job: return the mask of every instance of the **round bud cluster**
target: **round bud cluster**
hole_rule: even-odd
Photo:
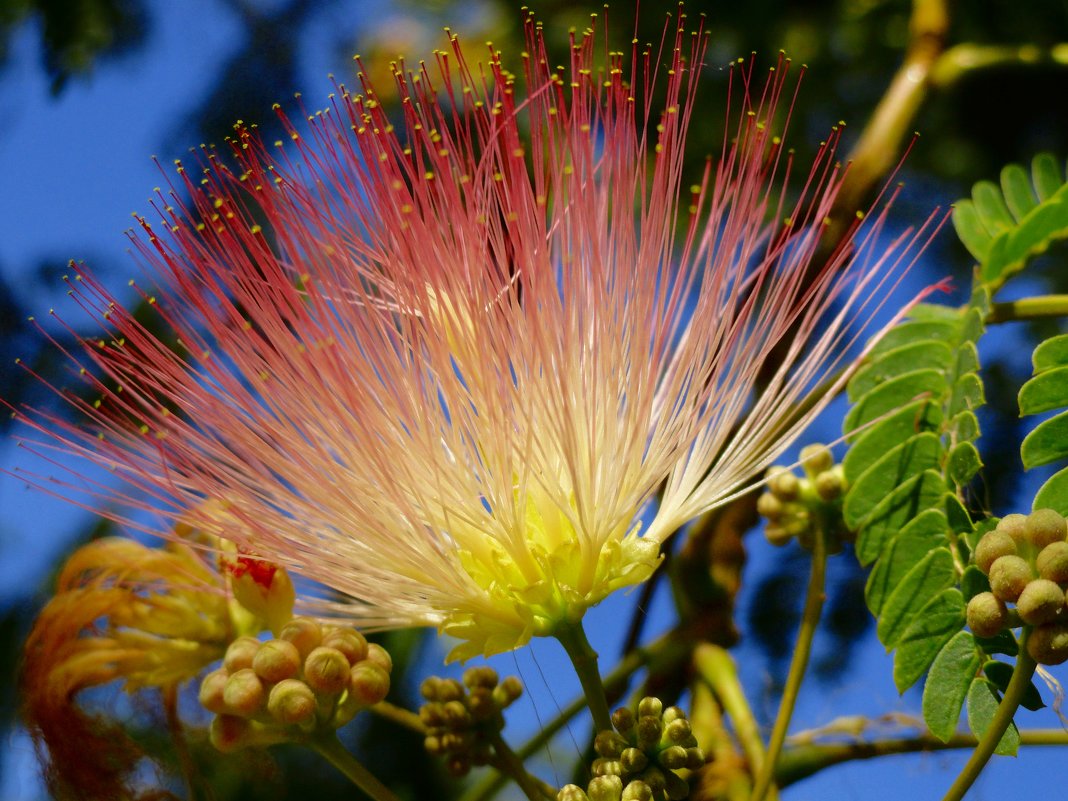
[[[421,684],[421,693],[427,702],[420,708],[420,718],[428,730],[424,742],[428,753],[444,758],[446,768],[450,774],[459,777],[466,775],[472,767],[489,764],[494,756],[492,743],[498,736],[504,725],[502,711],[516,701],[524,691],[518,677],[510,676],[499,682],[496,671],[488,667],[474,667],[465,671],[462,683],[454,679],[430,677]]]
[[[392,659],[382,647],[370,643],[355,629],[326,626],[308,618],[295,617],[283,626],[277,639],[265,641],[242,636],[229,645],[220,668],[208,674],[201,683],[199,697],[201,704],[216,716],[211,727],[211,741],[221,751],[228,752],[251,746],[262,746],[302,737],[318,729],[333,729],[347,724],[359,710],[383,700],[389,691]]]
[[[800,456],[804,474],[799,476],[779,466],[770,468],[767,475],[767,490],[757,500],[757,512],[768,520],[765,530],[766,537],[773,545],[782,546],[796,538],[804,549],[812,550],[816,530],[814,520],[818,515],[823,523],[829,552],[834,553],[841,550],[841,542],[855,539],[855,534],[847,529],[842,521],[841,506],[847,485],[842,467],[835,464],[830,450],[820,443],[803,447]]]
[[[1068,587],[1068,524],[1063,516],[1051,509],[1039,509],[1029,515],[1011,514],[1000,520],[995,529],[983,535],[975,549],[974,562],[989,578],[991,591],[978,594],[970,600],[967,609],[968,626],[980,637],[991,637],[1003,630],[1023,624],[1034,627],[1027,641],[1028,651],[1037,662],[1048,665],[1059,664],[1068,660],[1068,608],[1065,591]]]
[[[600,731],[595,740],[595,749],[598,755],[591,766],[593,777],[585,790],[575,785],[565,786],[557,796],[558,801],[674,801],[687,798],[690,791],[688,783],[676,771],[698,769],[706,763],[705,753],[698,745],[685,714],[679,707],[664,708],[660,700],[653,697],[645,697],[639,702],[637,715],[627,708],[618,708],[612,716],[614,730]]]

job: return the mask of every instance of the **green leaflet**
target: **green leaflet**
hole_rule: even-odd
[[[983,667],[983,671],[997,690],[1003,694],[1006,690],[1013,674],[1013,666],[1006,663],[990,659]],[[1046,706],[1042,700],[1038,689],[1032,680],[1025,692],[1020,705],[1027,710],[1034,711],[1040,710]]]
[[[939,592],[950,588],[956,583],[957,575],[952,556],[946,548],[938,548],[931,552],[907,573],[886,600],[879,617],[876,633],[888,650],[895,648],[908,627]]]
[[[931,733],[945,743],[955,732],[962,706],[982,661],[973,637],[968,631],[958,631],[934,659],[924,689],[922,701],[923,716]]]
[[[1031,181],[1022,167],[1011,165],[1002,170],[1000,187],[988,181],[981,181],[973,187],[972,197],[958,202],[954,208],[953,223],[959,237],[979,264],[981,281],[995,289],[1021,269],[1030,258],[1045,251],[1052,241],[1068,236],[1068,192],[1061,167],[1051,155],[1041,154],[1032,161]]]
[[[972,680],[967,692],[967,716],[969,728],[980,739],[989,727],[997,710],[1000,698],[991,682],[987,678],[977,677]],[[1020,742],[1019,732],[1014,722],[1009,725],[996,746],[993,753],[1014,756],[1017,752]]]
[[[965,603],[959,590],[950,587],[930,600],[905,629],[898,642],[894,661],[893,676],[896,687],[902,693],[920,679],[950,639],[960,632],[965,620]]]
[[[942,546],[947,537],[948,521],[940,509],[928,509],[915,518],[903,528],[899,535],[890,541],[869,576],[865,589],[865,597],[868,607],[878,617],[886,599],[908,573],[931,551]]]
[[[853,443],[843,460],[843,469],[848,480],[852,483],[884,454],[912,436],[927,431],[939,431],[943,421],[941,406],[928,399],[921,399],[905,405],[863,432]]]
[[[843,514],[847,527],[859,529],[880,503],[895,489],[909,479],[927,470],[937,470],[942,456],[942,447],[938,436],[933,433],[927,432],[910,438],[893,447],[870,465],[866,471],[853,481],[843,507]]]
[[[1018,399],[1021,416],[1034,415],[1068,407],[1068,335],[1060,335],[1040,343],[1033,353],[1034,376],[1020,388]],[[1021,457],[1026,470],[1068,458],[1068,411],[1063,411],[1038,424],[1025,438],[1021,446]],[[1034,508],[1051,508],[1068,515],[1068,469],[1063,469],[1047,481],[1039,490],[1034,500]]]
[[[857,541],[856,554],[862,565],[868,564],[877,558],[883,550],[906,525],[926,510],[940,508],[947,491],[944,480],[939,472],[930,470],[911,478],[882,500],[866,519]]]

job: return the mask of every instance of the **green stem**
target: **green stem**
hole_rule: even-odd
[[[1021,640],[1018,658],[1010,680],[992,721],[982,736],[968,761],[944,797],[943,801],[960,801],[982,771],[994,752],[1003,735],[1010,725],[1022,699],[1030,686],[1037,665],[1026,649],[1026,641],[1030,629],[1025,628]]]
[[[598,654],[590,644],[580,621],[574,623],[562,624],[554,631],[554,635],[562,645],[571,660],[579,679],[594,722],[595,732],[613,729],[605,690],[598,667]]]
[[[315,750],[341,772],[355,785],[374,801],[401,801],[398,797],[383,784],[345,749],[333,732],[312,738],[307,744]]]
[[[543,801],[547,799],[555,799],[557,794],[555,789],[533,776],[527,771],[523,762],[507,744],[499,734],[490,740],[494,748],[495,759],[492,763],[499,771],[513,779],[530,801]]]
[[[368,708],[370,712],[420,735],[427,735],[427,730],[418,714],[386,701],[382,701]]]
[[[1048,295],[992,304],[993,308],[987,318],[988,324],[1053,317],[1068,316],[1068,294]]]
[[[780,788],[800,781],[824,769],[847,762],[901,754],[975,748],[979,741],[974,735],[961,733],[953,736],[945,742],[928,733],[913,737],[894,738],[846,743],[811,744],[787,748],[780,759],[776,772],[776,782]],[[1020,743],[1025,746],[1068,745],[1068,731],[1060,729],[1037,729],[1020,732]]]
[[[766,759],[765,751],[757,723],[739,682],[734,662],[726,650],[718,646],[705,643],[698,646],[694,652],[694,663],[696,671],[711,689],[731,721],[738,741],[749,764],[751,773],[755,775],[763,770]]]
[[[818,521],[815,532],[811,568],[797,640],[772,733],[770,738],[765,762],[756,777],[752,801],[763,801],[773,781],[777,761],[783,746],[802,682],[806,672],[814,636],[820,619],[825,596],[824,592],[827,554],[826,536],[822,525]]]

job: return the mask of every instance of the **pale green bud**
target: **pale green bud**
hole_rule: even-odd
[[[631,781],[624,789],[621,797],[622,801],[653,801],[654,795],[652,790],[649,785],[642,781]]]
[[[350,681],[350,667],[344,654],[337,650],[332,648],[320,646],[309,653],[304,663],[304,680],[313,691],[326,694],[337,694],[344,690]]]
[[[1027,648],[1029,653],[1036,662],[1045,665],[1058,665],[1068,660],[1068,626],[1064,623],[1052,623],[1035,627],[1031,632],[1027,641]]]
[[[1027,518],[1027,531],[1030,542],[1039,550],[1052,543],[1064,542],[1068,533],[1068,524],[1063,516],[1054,510],[1046,508],[1033,511]]]
[[[621,777],[617,775],[607,775],[593,778],[588,785],[588,789],[590,801],[620,801],[623,791],[623,783]]]
[[[844,494],[845,490],[845,482],[843,473],[838,467],[818,474],[813,481],[815,490],[817,494],[823,501],[828,502],[836,500]]]
[[[796,475],[788,471],[784,471],[776,474],[768,483],[770,491],[782,501],[790,501],[794,500],[799,496],[801,485],[800,481]]]
[[[660,741],[663,729],[662,722],[659,716],[644,715],[639,718],[637,726],[637,743],[639,748],[646,749],[650,749],[658,745]]]
[[[304,683],[298,680],[289,678],[281,681],[272,688],[268,697],[267,708],[272,717],[278,722],[284,725],[302,725],[314,720],[316,714],[317,704],[314,692]]]
[[[252,637],[242,636],[233,641],[227,648],[223,661],[224,668],[230,673],[234,673],[240,670],[252,667],[253,660],[261,645],[260,641]]]
[[[769,523],[765,526],[764,534],[770,544],[777,547],[781,547],[787,545],[793,540],[793,536],[787,529],[780,525]]]
[[[227,710],[223,696],[223,692],[229,676],[225,669],[218,669],[206,675],[200,685],[198,698],[201,705],[207,710],[215,714],[224,714]]]
[[[989,575],[993,562],[1003,556],[1017,554],[1016,541],[1006,532],[998,530],[986,533],[980,540],[974,552],[975,562],[982,572]]]
[[[673,745],[664,749],[659,753],[657,758],[661,765],[670,770],[678,770],[687,767],[688,757],[687,749],[679,745]]]
[[[638,748],[629,747],[623,750],[620,756],[620,762],[625,772],[629,774],[638,773],[644,770],[648,765],[649,761],[648,757],[644,751]]]
[[[634,714],[629,708],[622,707],[617,709],[613,712],[611,717],[613,725],[620,734],[627,736],[634,730],[636,723]]]
[[[285,624],[278,635],[279,639],[286,640],[294,644],[303,658],[322,643],[322,628],[318,622],[306,617],[294,617]]]
[[[591,773],[595,776],[622,776],[624,769],[619,759],[603,758],[597,758],[591,764]]]
[[[393,664],[392,659],[388,652],[381,646],[374,643],[368,644],[366,660],[374,663],[380,666],[387,674],[391,673]]]
[[[561,788],[557,794],[557,801],[590,801],[589,795],[579,787],[570,783]]]
[[[1063,541],[1047,544],[1038,555],[1036,559],[1036,568],[1041,577],[1061,584],[1068,583],[1068,542]]]
[[[690,790],[689,784],[679,776],[673,773],[668,773],[665,775],[666,783],[665,792],[666,798],[670,801],[681,801],[689,796]]]
[[[1022,544],[1029,544],[1030,540],[1028,533],[1027,519],[1025,515],[1014,513],[1002,518],[997,525],[995,530],[1006,534],[1010,536],[1018,546]]]
[[[215,717],[212,721],[210,729],[210,739],[213,746],[222,753],[231,753],[247,746],[252,738],[252,722],[244,718],[231,715],[222,714]]]
[[[229,712],[238,715],[249,717],[259,711],[265,699],[266,694],[263,684],[252,668],[244,668],[230,675],[223,688],[223,700]]]
[[[265,643],[259,648],[252,662],[252,668],[263,681],[273,683],[292,678],[299,673],[301,665],[300,655],[298,650],[292,642],[285,640],[273,640]]]
[[[760,495],[757,500],[756,509],[759,515],[766,518],[770,521],[778,521],[782,516],[784,509],[783,503],[771,492],[765,492]]]
[[[690,745],[693,738],[691,725],[687,719],[683,718],[674,720],[666,727],[665,731],[666,739],[670,742],[677,745]]]
[[[991,566],[989,577],[992,591],[1001,600],[1007,602],[1015,602],[1033,577],[1030,565],[1022,558],[1018,556],[1008,555],[998,558]]]
[[[984,592],[976,595],[968,601],[966,616],[968,625],[978,637],[992,637],[1005,628],[1008,622],[1008,612],[1005,604],[992,593]]]
[[[1060,612],[1065,603],[1065,593],[1056,583],[1047,579],[1039,578],[1028,583],[1021,594],[1017,602],[1016,609],[1021,619],[1029,625],[1038,625],[1052,622]]]
[[[629,744],[624,738],[614,731],[606,730],[598,733],[595,739],[594,746],[597,753],[602,757],[615,758],[619,758]]]
[[[466,670],[463,675],[463,684],[470,690],[477,688],[484,688],[492,690],[498,684],[499,678],[497,673],[493,668],[486,666],[476,666]]]
[[[704,766],[707,760],[705,752],[699,746],[693,746],[686,749],[687,753],[687,769],[691,770],[697,770]]]
[[[520,680],[514,676],[508,676],[495,687],[493,691],[493,697],[495,702],[500,709],[506,708],[516,701],[522,694],[523,690],[523,686]]]
[[[346,658],[350,666],[367,658],[368,654],[368,644],[364,636],[356,630],[347,628],[333,628],[328,630],[323,634],[322,645],[340,651]]]
[[[655,697],[648,696],[642,698],[638,705],[638,713],[639,717],[644,716],[652,716],[661,717],[663,710],[663,706],[661,701]]]
[[[664,772],[659,767],[651,766],[644,771],[641,775],[640,780],[647,785],[652,792],[654,796],[659,795],[666,788],[666,781]]]
[[[379,665],[365,660],[350,669],[350,678],[349,691],[361,706],[371,706],[385,699],[390,689],[390,675]]]
[[[828,447],[822,444],[811,444],[804,447],[800,452],[800,460],[802,467],[807,474],[812,477],[830,470],[834,465],[833,455]]]

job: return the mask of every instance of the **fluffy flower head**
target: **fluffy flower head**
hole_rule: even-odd
[[[236,126],[230,159],[205,149],[200,171],[178,164],[176,181],[132,239],[156,286],[140,292],[159,315],[165,335],[152,333],[83,270],[70,278],[74,297],[105,329],[71,357],[100,398],[94,405],[69,396],[88,422],[72,425],[40,411],[26,414],[44,446],[77,452],[118,472],[125,487],[97,486],[90,492],[130,508],[196,518],[207,499],[223,502],[233,526],[203,519],[205,528],[350,597],[340,611],[366,626],[435,625],[460,639],[454,658],[511,649],[576,617],[618,588],[641,582],[654,570],[663,538],[738,491],[789,444],[807,420],[789,413],[810,388],[841,366],[853,321],[868,317],[907,262],[911,240],[881,250],[854,248],[857,230],[838,248],[815,259],[843,172],[834,160],[837,129],[823,146],[799,194],[786,199],[793,158],[771,131],[787,83],[785,61],[758,87],[748,64],[731,67],[737,122],[723,149],[692,185],[684,179],[683,144],[694,114],[706,33],[687,30],[682,16],[659,49],[605,54],[592,30],[571,41],[567,65],[556,67],[532,18],[520,78],[491,47],[487,64],[472,67],[454,36],[433,67],[394,65],[401,113],[391,118],[366,80],[358,94],[340,86],[327,107],[297,127],[279,110],[290,141],[265,144],[251,126]],[[659,489],[660,498],[643,531],[639,520]],[[754,394],[762,365],[765,391]]]

